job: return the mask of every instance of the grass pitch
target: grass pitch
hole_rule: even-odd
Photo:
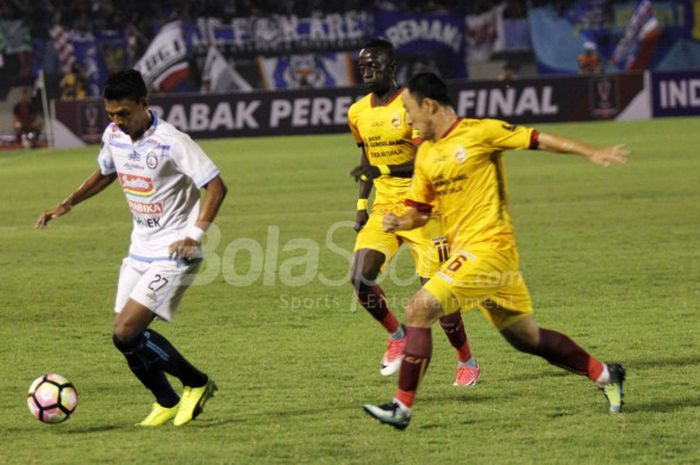
[[[362,413],[362,403],[387,401],[394,392],[396,378],[382,378],[377,371],[386,335],[354,301],[346,279],[357,188],[347,174],[359,157],[350,135],[201,141],[203,147],[221,167],[230,192],[217,221],[219,234],[211,235],[200,283],[189,291],[173,324],[155,324],[181,351],[216,380],[221,390],[197,420],[183,428],[138,429],[132,425],[147,414],[152,399],[131,374],[110,340],[113,302],[120,261],[129,247],[130,213],[116,185],[39,231],[32,229],[39,213],[60,201],[95,168],[96,148],[0,153],[0,340],[0,396],[2,400],[0,464],[427,464],[454,463],[487,464],[700,463],[700,354],[698,347],[700,284],[700,168],[700,121],[696,118],[540,126],[544,129],[599,145],[626,142],[634,152],[627,166],[604,169],[571,157],[527,151],[506,155],[513,215],[525,279],[530,287],[539,324],[564,331],[600,359],[624,362],[628,370],[625,413],[611,417],[602,395],[586,380],[511,349],[476,310],[464,315],[473,350],[483,369],[478,387],[461,390],[452,387],[456,356],[439,329],[434,330],[434,357],[418,397],[412,425],[403,433],[378,424]],[[57,426],[42,425],[28,414],[24,399],[31,379],[50,370],[66,375],[79,389],[80,401],[75,417]],[[405,251],[382,284],[398,309],[418,289]]]

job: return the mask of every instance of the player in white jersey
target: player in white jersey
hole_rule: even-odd
[[[132,372],[157,398],[150,413],[138,426],[158,426],[172,420],[176,426],[186,424],[200,413],[204,404],[216,391],[216,386],[210,378],[190,364],[166,338],[148,326],[155,317],[170,321],[184,293],[193,280],[201,261],[201,240],[209,224],[213,222],[227,192],[217,167],[191,138],[157,116],[148,109],[146,86],[140,73],[134,69],[111,73],[106,82],[104,92],[105,109],[112,122],[104,132],[98,160],[99,168],[76,190],[57,206],[41,214],[37,223],[37,228],[44,229],[49,221],[69,212],[73,206],[100,192],[118,178],[133,216],[133,229],[129,254],[122,263],[115,305],[114,345],[123,353]],[[166,377],[165,372],[182,380],[184,391],[181,398],[173,389]],[[207,190],[200,208],[200,189]]]

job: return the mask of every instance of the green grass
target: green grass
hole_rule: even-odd
[[[477,311],[464,315],[473,349],[482,366],[482,380],[474,389],[458,390],[451,386],[455,357],[445,338],[435,330],[433,362],[419,394],[411,427],[402,433],[376,423],[362,413],[362,403],[387,401],[394,392],[396,379],[379,377],[378,362],[384,347],[384,332],[364,311],[355,309],[350,285],[321,285],[317,273],[341,283],[349,265],[346,257],[327,248],[326,233],[333,224],[354,219],[356,187],[347,174],[359,157],[349,135],[205,141],[201,144],[219,165],[231,190],[217,221],[221,236],[202,275],[209,284],[191,288],[173,324],[155,323],[191,360],[216,378],[221,390],[200,418],[185,428],[137,429],[132,425],[146,414],[152,399],[130,373],[110,341],[113,300],[120,262],[128,247],[130,216],[120,191],[114,186],[41,231],[32,229],[38,213],[60,201],[95,168],[96,149],[0,153],[0,334],[1,464],[432,464],[564,464],[573,463],[688,464],[700,462],[700,355],[698,348],[700,285],[700,143],[698,118],[631,122],[550,125],[539,128],[599,144],[628,143],[634,154],[626,166],[603,169],[567,156],[522,152],[507,155],[511,203],[523,268],[541,325],[565,331],[599,358],[624,362],[628,369],[625,414],[609,416],[603,396],[587,381],[511,349]],[[79,389],[80,403],[74,418],[56,427],[38,423],[26,410],[25,395],[32,378],[50,370],[68,376]],[[248,252],[236,250],[239,237],[260,244],[269,264],[251,263]],[[318,243],[318,272],[304,282],[302,258],[313,252]],[[416,289],[415,285],[397,286],[386,280],[387,295],[405,301]],[[341,224],[333,243],[350,251],[355,233]],[[407,252],[397,260],[398,276],[412,275]],[[234,274],[255,279],[252,285],[239,286]],[[292,287],[286,272],[298,277]]]

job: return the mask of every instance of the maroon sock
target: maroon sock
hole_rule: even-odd
[[[405,328],[407,340],[399,374],[398,389],[396,396],[403,403],[408,407],[411,407],[418,387],[428,367],[430,361],[432,350],[432,345],[431,328],[409,327]]]
[[[467,362],[472,357],[470,347],[464,327],[463,320],[459,311],[452,314],[440,318],[440,324],[451,344],[457,351],[459,362]]]
[[[393,333],[399,328],[399,324],[394,314],[390,311],[383,290],[376,284],[370,287],[364,287],[357,291],[358,301],[374,318],[382,324],[389,333]]]
[[[544,358],[550,363],[578,374],[587,375],[591,380],[596,381],[603,370],[603,364],[599,361],[591,356],[566,335],[555,331],[541,328],[540,331],[540,342],[537,348],[536,354]]]

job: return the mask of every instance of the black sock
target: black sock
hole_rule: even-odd
[[[207,383],[208,379],[206,375],[198,370],[187,361],[174,347],[167,339],[152,329],[148,329],[143,332],[141,341],[138,345],[139,351],[142,355],[164,371],[180,379],[183,385],[191,387],[199,387],[203,386]]]
[[[179,401],[179,396],[173,389],[162,370],[154,366],[148,366],[135,352],[132,347],[124,344],[113,335],[113,341],[116,347],[122,352],[126,359],[128,366],[141,383],[154,394],[157,402],[162,406],[168,408],[175,406]]]

